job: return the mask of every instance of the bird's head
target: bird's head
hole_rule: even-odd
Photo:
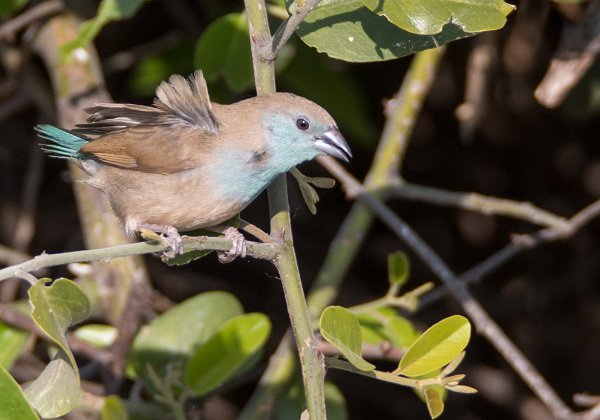
[[[321,107],[308,99],[287,93],[275,93],[261,97],[268,102],[263,119],[263,124],[267,134],[267,140],[274,152],[290,162],[294,166],[304,161],[312,159],[321,154],[326,154],[347,162],[352,156],[350,149],[346,141],[338,129],[334,119]]]

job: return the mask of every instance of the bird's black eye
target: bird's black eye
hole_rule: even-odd
[[[310,126],[309,122],[305,119],[303,118],[299,118],[296,120],[296,124],[297,128],[303,131],[307,130]]]

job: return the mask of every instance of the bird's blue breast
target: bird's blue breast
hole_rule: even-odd
[[[257,162],[255,152],[236,150],[229,150],[221,154],[218,158],[207,164],[206,169],[208,175],[212,178],[220,193],[226,198],[242,202],[248,204],[260,194],[280,172],[269,162]]]
[[[207,165],[207,169],[225,197],[249,203],[267,187],[277,175],[282,174],[304,161],[312,159],[319,153],[314,146],[314,142],[309,137],[305,138],[298,135],[294,128],[290,133],[290,121],[286,120],[288,116],[273,114],[265,117],[264,123],[264,146],[258,149],[248,149],[243,147],[244,143],[239,143],[234,147],[221,149],[218,155]]]

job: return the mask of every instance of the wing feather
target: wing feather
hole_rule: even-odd
[[[188,79],[176,74],[171,76],[168,82],[162,82],[157,89],[153,106],[102,103],[87,109],[90,114],[86,123],[77,125],[75,132],[98,136],[82,147],[79,151],[92,156],[103,163],[128,169],[157,173],[173,173],[190,169],[201,164],[203,156],[212,149],[215,136],[219,130],[218,122],[213,112],[205,80],[201,71],[197,71]]]

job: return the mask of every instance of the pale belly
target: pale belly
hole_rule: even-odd
[[[105,192],[108,196],[114,211],[123,224],[127,232],[132,233],[137,230],[140,224],[155,224],[172,226],[183,232],[199,228],[215,226],[233,217],[249,204],[249,200],[244,198],[238,200],[225,197],[200,173],[153,174],[136,172],[110,167],[105,167],[89,179],[89,183]]]

